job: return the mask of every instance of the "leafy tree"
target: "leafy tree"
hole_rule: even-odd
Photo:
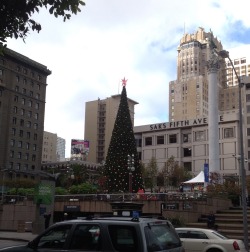
[[[126,83],[124,78],[123,86],[120,103],[114,127],[111,138],[110,144],[108,150],[104,171],[104,175],[106,176],[107,180],[107,190],[110,192],[120,192],[118,191],[129,192],[129,180],[128,159],[128,155],[134,155],[134,167],[135,169],[132,173],[132,191],[136,192],[140,189],[144,188],[142,176],[141,168],[137,151],[135,138],[134,136],[132,122],[130,116],[125,85]]]
[[[146,188],[150,188],[151,190],[151,192],[153,192],[156,186],[156,180],[158,172],[158,169],[156,159],[155,157],[152,157],[150,161],[147,165],[145,171],[146,175],[145,184]]]
[[[162,168],[161,172],[160,170],[160,175],[164,177],[164,185],[166,185],[166,179],[168,179],[170,185],[177,187],[181,183],[187,180],[192,178],[192,177],[191,173],[184,169],[183,167],[179,166],[178,162],[176,161],[175,160],[174,156],[172,156],[167,160],[166,165],[166,166]]]
[[[56,17],[61,16],[63,19],[65,21],[71,18],[71,14],[75,14],[75,15],[81,11],[80,6],[86,4],[80,0],[1,0],[0,13],[0,45],[7,42],[6,41],[7,38],[22,38],[24,41],[30,30],[36,31],[38,32],[42,29],[41,25],[30,17],[35,13],[39,13],[39,8],[45,7],[48,11]]]

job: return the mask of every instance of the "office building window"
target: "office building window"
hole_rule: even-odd
[[[30,139],[30,132],[27,132],[26,135],[27,139]]]
[[[183,134],[183,143],[187,143],[191,142],[191,133],[187,133]]]
[[[33,147],[33,151],[36,151],[37,147],[36,149],[36,144],[34,144]]]
[[[22,141],[18,141],[18,147],[21,148],[22,148]]]
[[[30,112],[29,110],[27,113],[28,118],[31,118],[32,114],[31,110]]]
[[[38,117],[38,113],[35,113],[34,117],[37,121]]]
[[[28,107],[32,107],[32,101],[30,99],[28,102]]]
[[[11,147],[14,147],[15,145],[15,140],[13,139],[11,139],[10,142]]]
[[[25,105],[25,100],[26,99],[22,98],[21,103],[23,105]]]
[[[19,163],[16,164],[16,169],[19,170],[21,169],[21,164]]]
[[[31,126],[31,122],[29,121],[27,121],[26,125],[29,129]]]
[[[18,102],[18,96],[14,96],[14,101],[17,102]]]
[[[157,145],[164,144],[165,144],[165,139],[164,135],[160,135],[162,136],[157,136]]]
[[[15,117],[13,117],[12,122],[14,124],[16,124],[17,120],[17,118]]]
[[[35,109],[39,109],[39,103],[36,103],[35,105]]]
[[[19,132],[19,136],[22,137],[23,137],[23,130],[20,130]]]
[[[170,135],[169,136],[169,143],[177,143],[177,134],[172,134]]]
[[[196,132],[195,133],[195,141],[205,141],[205,131],[198,131]]]
[[[250,94],[247,94],[246,97],[246,102],[250,102]]]
[[[36,161],[36,155],[33,154],[32,157],[32,161]]]
[[[34,140],[37,140],[37,135],[38,134],[34,133]]]
[[[183,156],[186,157],[191,157],[192,155],[192,151],[191,147],[187,148],[183,148]]]
[[[183,163],[184,171],[191,172],[192,172],[192,163],[190,162],[185,162]]]
[[[10,158],[13,158],[14,156],[14,151],[10,151]]]
[[[16,129],[14,128],[12,128],[12,134],[14,137],[16,133]]]
[[[23,109],[22,110],[21,108],[20,113],[22,116],[25,114],[25,110]]]
[[[20,121],[20,126],[24,126],[24,120],[22,118]]]
[[[26,153],[25,156],[25,160],[29,160],[29,153]]]
[[[234,137],[234,132],[233,128],[225,128],[224,131],[224,138],[230,138]]]
[[[250,128],[247,128],[247,136],[250,136]]]
[[[27,141],[26,145],[26,149],[29,150],[30,145]]]
[[[152,137],[146,137],[145,140],[145,146],[149,146],[152,145]]]
[[[19,151],[17,157],[19,159],[21,159],[22,155],[21,151],[20,153]]]
[[[15,105],[13,108],[13,113],[17,113],[17,107]]]
[[[36,123],[34,123],[34,129],[38,129],[38,124]]]

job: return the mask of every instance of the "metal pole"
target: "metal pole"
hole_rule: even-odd
[[[134,164],[134,154],[130,155],[128,155],[128,163],[129,179],[129,192],[131,193],[133,192],[132,183],[132,173],[135,169]]]
[[[241,81],[229,56],[229,54],[227,54],[227,58],[228,58],[231,64],[238,81],[238,89],[239,109],[239,125],[240,145],[240,163],[241,181],[242,201],[243,219],[244,239],[244,243],[247,250],[247,252],[249,248],[248,241],[248,226],[247,211],[246,192],[246,176],[244,164],[244,152],[243,127],[242,108],[242,102],[241,91],[242,85]]]
[[[132,174],[133,173],[129,172],[129,192],[132,193]]]

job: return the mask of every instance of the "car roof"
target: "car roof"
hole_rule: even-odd
[[[152,223],[159,224],[166,223],[170,223],[169,221],[161,217],[142,217],[138,218],[126,217],[119,216],[121,217],[115,217],[111,216],[113,217],[81,217],[77,219],[64,221],[57,223],[58,224],[67,224],[78,223],[95,222],[105,223],[109,222],[132,223]]]

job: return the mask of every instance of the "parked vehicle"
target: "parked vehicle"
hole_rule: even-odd
[[[142,218],[120,217],[106,217],[104,218],[92,218],[82,219],[60,222],[53,225],[32,241],[25,246],[18,246],[10,248],[0,249],[0,251],[15,251],[30,252],[35,251],[39,252],[70,251],[115,251],[138,252],[150,252],[159,251],[184,252],[180,239],[171,223],[166,220],[154,218]]]
[[[176,232],[177,232],[182,242],[185,252],[247,252],[244,244],[242,240],[234,239],[230,239],[226,237],[220,233],[214,230],[210,229],[198,228],[193,228],[185,227],[183,228],[176,228]]]

